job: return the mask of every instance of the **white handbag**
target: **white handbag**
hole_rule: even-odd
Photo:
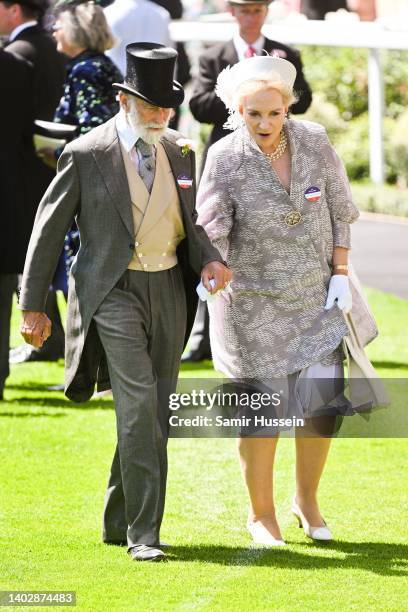
[[[370,411],[373,407],[389,405],[390,401],[384,385],[381,379],[365,353],[363,343],[355,323],[353,314],[351,312],[344,315],[347,326],[348,326],[349,334],[343,338],[343,349],[347,362],[350,399],[353,408],[360,412],[366,411]]]
[[[351,311],[355,328],[356,329],[362,346],[364,347],[378,336],[378,329],[373,315],[364,294],[359,280],[350,262],[349,265],[349,279],[350,289],[352,296],[352,302],[353,306]]]

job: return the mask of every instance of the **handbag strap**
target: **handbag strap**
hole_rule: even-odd
[[[349,332],[349,334],[354,344],[358,346],[359,348],[363,349],[364,347],[358,332],[352,315],[351,312],[347,312],[349,313],[343,313]]]

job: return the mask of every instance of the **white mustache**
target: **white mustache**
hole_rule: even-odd
[[[164,129],[167,127],[166,124],[161,124],[151,123],[147,123],[149,124],[144,124],[144,127],[148,129],[150,128],[155,129]]]

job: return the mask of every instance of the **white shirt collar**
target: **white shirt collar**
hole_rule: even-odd
[[[20,33],[24,30],[28,28],[33,26],[38,25],[38,21],[33,20],[22,23],[18,26],[10,33],[9,38],[9,42],[12,42],[18,35]]]
[[[125,150],[129,153],[136,143],[139,137],[133,128],[129,124],[127,120],[125,111],[121,108],[116,116],[116,127],[120,141]]]
[[[256,51],[256,55],[261,55],[263,50],[265,41],[265,38],[262,34],[253,44],[249,45],[237,32],[233,38],[233,43],[235,47],[238,56],[239,62],[245,58],[245,53],[249,47],[247,46],[252,46]]]

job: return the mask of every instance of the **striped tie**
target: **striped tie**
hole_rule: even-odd
[[[136,146],[140,154],[139,170],[139,174],[143,181],[149,193],[151,192],[154,179],[155,171],[155,163],[154,150],[153,146],[148,144],[140,138],[139,138],[136,144]]]

